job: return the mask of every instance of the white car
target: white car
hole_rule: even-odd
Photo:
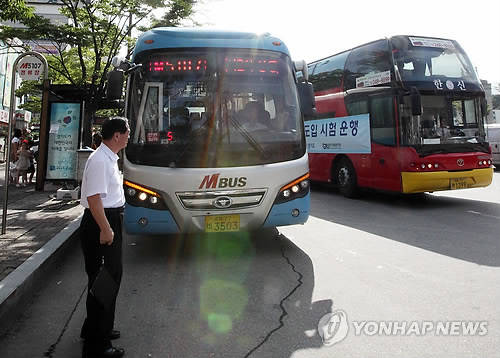
[[[487,136],[487,140],[490,144],[492,151],[492,156],[493,164],[497,166],[500,166],[500,124],[487,124],[486,126]]]

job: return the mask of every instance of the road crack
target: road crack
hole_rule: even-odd
[[[59,335],[55,343],[51,344],[49,348],[43,355],[45,357],[53,358],[53,353],[54,355],[57,346],[60,342],[69,325],[69,324],[81,301],[86,291],[86,287],[82,292],[68,318],[64,325],[62,330]]]
[[[286,255],[285,252],[285,248],[283,242],[283,236],[280,234],[277,238],[282,241],[280,243],[281,253],[283,257],[291,268],[298,276],[297,280],[298,284],[283,298],[281,300],[279,305],[282,312],[279,318],[279,326],[273,329],[265,336],[263,340],[248,352],[244,357],[247,358],[251,356],[255,352],[266,343],[267,343],[272,335],[279,330],[284,326],[284,319],[288,314],[284,306],[284,302],[288,300],[297,290],[303,283],[303,275],[298,271],[296,269],[294,265]]]

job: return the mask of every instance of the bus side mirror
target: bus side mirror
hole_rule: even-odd
[[[315,107],[315,103],[314,92],[312,83],[308,82],[299,82],[297,85],[299,96],[301,111],[305,117],[310,117],[314,116],[316,112]]]
[[[108,72],[107,77],[107,81],[106,96],[107,100],[117,100],[121,99],[123,90],[124,78],[124,71],[119,69]]]
[[[412,115],[416,116],[420,116],[422,113],[422,105],[421,96],[417,88],[416,87],[412,87],[410,91],[410,95],[412,111]]]
[[[487,115],[487,110],[488,112],[487,106],[487,102],[485,98],[483,96],[480,101],[481,101],[481,105],[482,115],[485,116]]]

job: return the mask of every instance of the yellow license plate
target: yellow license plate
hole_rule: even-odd
[[[450,181],[450,185],[451,189],[464,189],[469,187],[468,183],[467,182],[467,178],[451,178]]]
[[[232,232],[239,231],[240,227],[240,214],[236,214],[232,215],[225,215],[205,216],[205,232]]]

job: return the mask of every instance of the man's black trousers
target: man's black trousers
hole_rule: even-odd
[[[85,209],[80,228],[81,243],[85,262],[85,269],[88,276],[88,285],[86,305],[87,311],[87,316],[82,327],[81,336],[85,338],[85,345],[93,350],[102,351],[112,346],[109,337],[114,325],[116,297],[115,295],[111,308],[105,309],[95,298],[89,291],[99,271],[102,263],[119,286],[121,281],[122,273],[122,235],[121,212],[117,209],[105,209],[105,213],[109,223],[114,233],[113,243],[110,245],[101,245],[99,241],[100,237],[100,230],[89,209]]]

